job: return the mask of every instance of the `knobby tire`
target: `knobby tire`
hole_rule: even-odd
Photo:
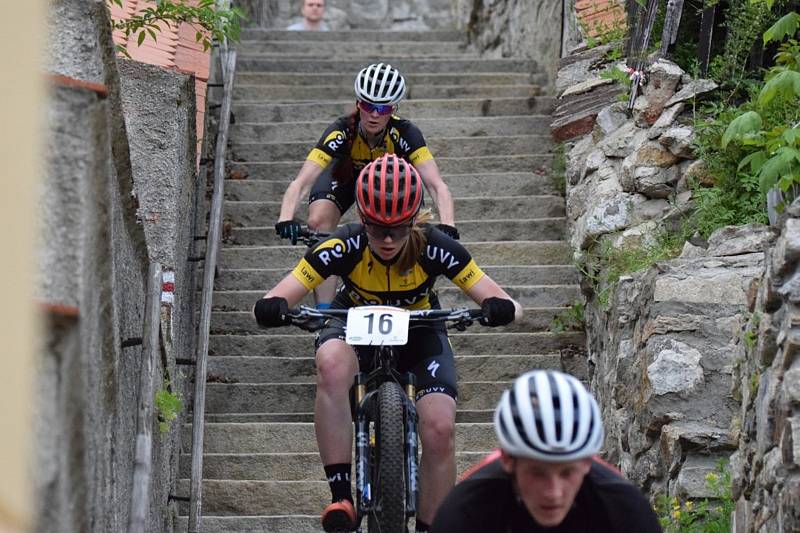
[[[403,412],[404,394],[400,386],[393,382],[385,382],[379,388],[375,409],[374,428],[376,439],[373,467],[373,496],[377,509],[368,516],[368,532],[373,533],[406,533],[406,495],[405,462],[405,428]]]

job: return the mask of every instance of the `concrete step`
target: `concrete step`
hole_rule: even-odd
[[[357,55],[362,58],[366,53],[373,55],[383,55],[396,54],[400,51],[410,56],[419,57],[424,57],[430,54],[467,54],[465,42],[457,41],[444,41],[438,42],[434,45],[430,42],[414,40],[389,42],[385,41],[340,41],[336,43],[336,57]],[[326,56],[331,53],[331,43],[319,40],[292,41],[280,40],[244,40],[236,44],[238,53],[242,56],[248,56],[258,54],[282,54]]]
[[[402,72],[410,89],[415,86],[429,85],[434,86],[455,86],[517,84],[534,84],[543,85],[546,81],[546,76],[542,74],[533,74],[529,72],[470,72],[464,71],[459,73],[435,72]],[[311,86],[323,85],[352,86],[359,67],[351,71],[331,72],[301,72],[297,71],[281,72],[249,72],[237,71],[235,85],[278,85]]]
[[[278,422],[298,423],[300,422],[309,423],[313,422],[313,413],[309,412],[286,413],[271,412],[267,413],[234,413],[206,414],[206,423],[242,423],[267,422],[271,423]],[[493,418],[493,409],[484,409],[482,410],[458,410],[456,414],[456,423],[481,423],[492,422]]]
[[[234,98],[237,103],[261,103],[267,101],[275,102],[288,101],[315,101],[327,100],[334,96],[344,96],[353,93],[353,80],[351,79],[345,83],[338,85],[299,86],[295,85],[269,85],[241,84],[234,87]],[[408,88],[403,105],[417,99],[469,98],[474,97],[488,98],[521,97],[528,98],[536,96],[542,91],[538,85],[527,84],[509,85],[414,85]]]
[[[253,533],[258,532],[281,533],[317,533],[321,532],[320,514],[323,507],[319,508],[316,514],[304,515],[247,516],[217,516],[205,514],[206,508],[200,523],[202,533]],[[176,533],[188,533],[188,518],[184,516],[179,516],[176,522]]]
[[[206,408],[207,413],[241,413],[277,411],[282,412],[307,412],[313,410],[316,386],[312,383],[232,384],[208,383],[207,387]],[[508,383],[490,382],[460,382],[458,386],[459,392],[459,405],[466,409],[490,409],[495,407],[502,391],[508,387]]]
[[[539,155],[530,155],[459,157],[436,157],[436,161],[440,171],[445,174],[458,174],[488,172],[492,173],[501,172],[532,172],[542,174],[548,173],[552,167],[553,156],[549,154],[541,154]],[[231,161],[228,165],[229,170],[254,179],[259,179],[264,176],[271,176],[280,175],[294,177],[302,166],[302,161],[248,162],[239,162]]]
[[[209,358],[208,365],[209,381],[224,383],[269,383],[279,381],[286,383],[304,383],[315,382],[315,365],[313,357],[214,356]],[[561,358],[559,354],[541,355],[455,355],[455,361],[459,381],[510,381],[525,371],[533,368],[562,369]]]
[[[496,266],[486,267],[482,269],[501,286],[518,285],[526,284],[531,285],[558,285],[579,284],[579,271],[573,266],[532,265],[534,266]],[[215,284],[215,291],[258,289],[265,291],[276,284],[288,273],[288,269],[279,268],[275,269],[219,269]]]
[[[299,453],[205,453],[203,460],[203,480],[215,479],[220,480],[264,480],[287,481],[312,480],[319,481],[324,479],[324,471],[319,455],[316,451]],[[456,466],[459,475],[486,456],[486,451],[456,452]],[[184,479],[189,478],[191,470],[191,455],[183,454],[179,458],[180,476]]]
[[[337,49],[335,61],[355,61],[360,65],[359,69],[375,63],[388,63],[393,65],[408,59],[411,55],[402,51],[392,51],[381,54],[375,53],[371,50],[346,50],[341,52]],[[275,60],[301,62],[318,60],[327,54],[318,54],[300,51],[296,51],[288,42],[281,51],[272,51],[266,52],[246,50],[239,51],[237,62],[244,60]],[[485,60],[477,51],[463,51],[443,49],[439,50],[431,48],[427,53],[412,55],[415,59],[438,60],[462,60],[466,59],[479,60]],[[322,45],[327,43],[316,43]]]
[[[495,59],[448,59],[398,58],[392,65],[403,73],[462,73],[535,73],[540,69],[535,61],[528,59],[499,58]],[[237,72],[333,73],[350,72],[352,77],[361,69],[369,64],[380,60],[379,56],[372,59],[309,59],[301,61],[289,59],[266,59],[242,57],[237,59]]]
[[[502,217],[506,219],[526,219],[532,215],[543,218],[563,217],[565,213],[564,199],[560,196],[512,196],[514,197],[472,198],[454,198],[457,225],[460,220],[477,220],[488,215],[493,218]],[[277,201],[226,201],[223,208],[225,220],[237,227],[262,227],[272,225],[278,220],[281,203]],[[307,220],[308,205],[303,203],[298,208],[294,216],[299,220]]]
[[[533,152],[541,154],[552,152],[554,144],[550,135],[511,135],[497,136],[435,138],[426,140],[427,144],[434,156],[438,154],[455,157],[529,154]],[[262,161],[301,160],[305,158],[311,149],[309,143],[301,141],[287,142],[263,142],[253,141],[231,143],[228,149],[228,157],[237,161]]]
[[[524,354],[544,355],[558,353],[562,349],[585,345],[585,336],[584,332],[564,332],[560,333],[540,332],[505,332],[500,328],[492,328],[492,333],[454,333],[449,336],[454,353],[460,355],[501,355]],[[211,334],[209,341],[209,356],[236,357],[240,356],[255,357],[275,356],[282,357],[310,357],[314,352],[314,335],[305,333],[295,328],[275,328],[259,335]],[[481,330],[481,326],[474,326],[473,330]],[[292,333],[281,333],[276,330],[290,331]],[[262,409],[255,412],[267,411]]]
[[[552,112],[552,99],[540,99],[536,97],[522,98],[508,98],[491,97],[481,98],[409,100],[402,102],[400,112],[403,117],[415,121],[420,118],[440,118],[494,116],[514,116],[532,114],[548,114]],[[236,120],[248,123],[317,121],[323,120],[332,121],[339,117],[354,112],[354,98],[345,100],[299,103],[234,103],[233,110]]]
[[[509,295],[525,307],[567,307],[580,298],[580,290],[578,285],[542,285],[536,286],[524,285],[522,286],[505,286],[504,288]],[[213,309],[229,311],[246,311],[252,308],[253,304],[264,295],[265,289],[254,290],[215,291],[213,298]],[[436,289],[443,308],[472,306],[476,304],[456,286],[444,285]],[[308,305],[314,305],[309,296]]]
[[[571,265],[572,250],[566,241],[517,241],[515,242],[482,242],[464,243],[472,256],[480,267],[492,265],[520,266],[531,265]],[[218,264],[220,268],[252,268],[256,266],[267,268],[293,268],[305,252],[304,246],[290,246],[252,247],[238,246],[221,248]]]
[[[443,175],[443,179],[447,184],[453,197],[466,197],[475,196],[477,191],[486,196],[558,195],[563,193],[557,187],[554,179],[549,175],[518,172],[490,173],[456,174]],[[225,184],[225,195],[227,200],[261,201],[268,200],[280,201],[289,183],[294,176],[279,176],[283,179],[228,179]]]
[[[264,335],[268,330],[258,327],[250,311],[212,311],[211,331],[212,335]],[[505,327],[497,328],[497,331],[526,332],[534,332],[547,330],[555,316],[567,309],[562,307],[548,307],[544,308],[525,308],[523,319]],[[287,327],[269,331],[286,334],[297,333],[297,329]],[[284,355],[282,346],[274,346],[267,355]],[[309,349],[313,349],[313,344],[309,344],[311,336],[302,341],[302,348],[307,354]],[[295,349],[290,353],[295,353]]]
[[[204,425],[204,453],[211,454],[308,453],[318,453],[313,423],[213,423]],[[487,451],[497,446],[492,423],[469,423],[458,425],[456,433],[456,450],[461,451],[469,451],[476,452]],[[182,450],[191,450],[191,424],[185,424],[182,429]],[[318,474],[309,479],[324,480],[321,467]],[[494,401],[499,400],[499,395]]]
[[[386,42],[394,43],[411,41],[431,43],[431,46],[435,46],[439,43],[450,41],[463,41],[465,36],[464,32],[453,30],[399,31],[369,30],[346,30],[319,32],[311,32],[250,28],[244,28],[240,36],[243,42],[255,40],[261,41],[320,42],[325,42],[337,44],[344,42],[369,42],[373,43]]]
[[[563,217],[526,220],[496,220],[474,221],[459,220],[457,224],[462,239],[472,241],[507,241],[521,238],[525,239],[560,240],[564,238],[566,231],[566,224]],[[225,238],[225,243],[231,245],[278,245],[288,243],[277,235],[273,226],[262,227],[234,228]]]
[[[497,117],[446,118],[433,119],[421,118],[414,121],[427,139],[451,137],[483,137],[497,135],[527,135],[548,132],[551,118],[547,115],[528,115]],[[307,142],[309,151],[332,121],[317,121],[311,122],[261,123],[244,123],[240,121],[233,125],[231,131],[231,142]]]
[[[204,480],[203,485],[203,514],[235,517],[267,515],[281,513],[294,513],[302,515],[317,515],[317,533],[321,529],[319,525],[319,514],[330,501],[330,493],[327,481],[262,481],[240,480]],[[178,494],[189,494],[189,480],[180,480],[177,485]],[[180,515],[188,515],[188,502],[181,502],[178,507]],[[265,529],[271,532],[276,530]]]

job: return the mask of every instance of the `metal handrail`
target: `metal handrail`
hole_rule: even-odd
[[[162,265],[157,262],[150,262],[145,298],[144,319],[142,337],[142,358],[140,371],[139,394],[137,416],[137,433],[135,453],[132,494],[127,533],[145,533],[148,529],[152,459],[152,433],[154,410],[154,375],[160,349],[160,308],[162,284]]]
[[[233,81],[236,62],[236,49],[229,49],[226,45],[219,48],[223,77],[223,96],[220,119],[215,148],[214,171],[214,184],[204,266],[204,277],[201,301],[200,321],[198,329],[198,346],[195,364],[195,388],[193,408],[193,422],[191,484],[188,533],[197,533],[200,527],[202,504],[203,439],[207,365],[212,297],[218,250],[220,245],[224,186],[225,153],[230,123]]]

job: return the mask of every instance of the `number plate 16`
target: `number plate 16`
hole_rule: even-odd
[[[408,339],[409,311],[400,308],[384,306],[363,306],[350,308],[348,312],[346,330],[346,343],[352,345],[405,345]]]

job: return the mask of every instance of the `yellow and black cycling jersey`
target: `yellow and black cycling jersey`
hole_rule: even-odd
[[[362,135],[357,131],[349,131],[348,124],[350,117],[346,116],[340,117],[327,128],[316,145],[307,156],[307,160],[312,161],[325,168],[335,159],[343,159],[349,157],[353,164],[353,176],[354,180],[365,165],[382,156],[386,153],[392,153],[404,158],[415,166],[433,158],[421,132],[412,122],[393,115],[388,122],[383,140],[372,150]],[[349,155],[346,152],[348,135],[355,135]]]
[[[427,244],[414,266],[407,271],[400,272],[396,264],[388,264],[372,252],[367,243],[367,236],[362,224],[351,223],[343,226],[308,251],[295,268],[292,273],[308,290],[312,290],[326,278],[333,275],[341,276],[343,284],[342,291],[354,305],[388,305],[410,309],[430,309],[436,276],[444,275],[464,291],[468,290],[485,275],[476,264],[467,250],[460,244],[433,226],[425,225],[424,230],[427,237]]]

